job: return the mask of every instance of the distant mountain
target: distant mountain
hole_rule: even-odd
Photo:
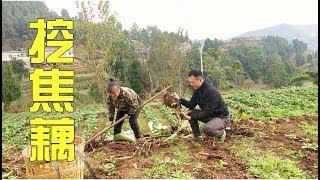
[[[308,44],[308,49],[313,50],[318,48],[318,24],[308,25],[297,25],[281,24],[279,25],[278,25],[262,29],[260,29],[244,33],[235,37],[235,38],[244,37],[261,37],[270,35],[274,36],[278,36],[287,39],[290,44],[294,38],[295,39],[296,38]]]

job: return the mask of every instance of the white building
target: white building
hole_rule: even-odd
[[[29,57],[27,52],[21,49],[18,51],[2,51],[2,61],[10,61],[14,59],[19,59],[23,60],[26,64],[25,67],[29,69],[31,68],[30,57]],[[57,50],[57,47],[46,47],[45,50],[45,58],[46,58],[55,51]],[[71,48],[60,57],[74,57],[73,48]]]
[[[45,58],[46,58],[51,54],[59,48],[57,47],[46,47],[45,50]],[[71,48],[63,54],[62,53],[61,57],[74,57],[73,48]]]
[[[3,62],[8,61],[10,61],[14,59],[19,59],[23,60],[26,64],[25,65],[26,68],[30,68],[31,66],[30,62],[30,58],[25,51],[21,50],[19,51],[2,51],[2,60]]]

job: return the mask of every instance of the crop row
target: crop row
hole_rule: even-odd
[[[277,118],[298,115],[300,115],[317,112],[318,104],[318,93],[317,95],[318,87],[316,86],[312,86],[310,87],[294,87],[278,89],[270,91],[248,92],[239,92],[231,94],[225,99],[226,104],[234,111],[241,109],[246,113],[253,114],[257,118],[268,118],[273,117]]]
[[[163,105],[158,104],[160,105],[156,106],[159,108],[160,112],[163,116],[165,118],[170,121],[171,125],[174,126],[178,125],[179,123],[176,117],[173,115],[174,111],[170,108],[167,107]]]
[[[150,130],[154,129],[157,129],[162,126],[160,119],[155,115],[151,108],[152,107],[150,107],[146,105],[146,106],[143,107],[142,111],[147,119],[148,120],[148,124],[152,123],[150,124],[152,124],[152,129]]]

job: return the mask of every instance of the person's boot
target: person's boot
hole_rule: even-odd
[[[227,131],[231,130],[231,122],[229,121],[226,126],[226,130],[229,130]]]
[[[223,129],[223,133],[221,137],[216,137],[215,140],[216,138],[216,143],[219,143],[217,144],[222,143],[225,141],[226,135],[226,131],[224,130]]]
[[[201,136],[196,136],[196,137],[192,134],[190,134],[184,137],[187,141],[193,141],[191,140],[198,142],[202,142],[203,140],[203,136],[199,135]]]
[[[196,136],[198,137],[193,137],[193,140],[197,142],[202,142],[203,140],[203,136]]]

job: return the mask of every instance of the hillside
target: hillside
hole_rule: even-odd
[[[60,17],[56,12],[50,11],[44,2],[38,1],[3,1],[2,4],[2,50],[17,50],[20,48],[28,49],[33,41],[36,31],[29,28],[29,22],[35,22],[37,18],[54,19]]]
[[[289,43],[291,43],[293,39],[297,38],[302,41],[308,44],[308,49],[313,50],[318,48],[318,26],[317,24],[311,25],[297,25],[283,24],[282,24],[270,27],[247,32],[240,35],[236,36],[236,38],[243,37],[254,37],[261,36],[259,37],[270,35],[282,37],[288,40]]]
[[[230,40],[224,41],[223,48],[228,48],[239,45],[243,44],[246,45],[257,46],[261,46],[262,44],[262,37],[240,37],[238,38],[234,38]]]

